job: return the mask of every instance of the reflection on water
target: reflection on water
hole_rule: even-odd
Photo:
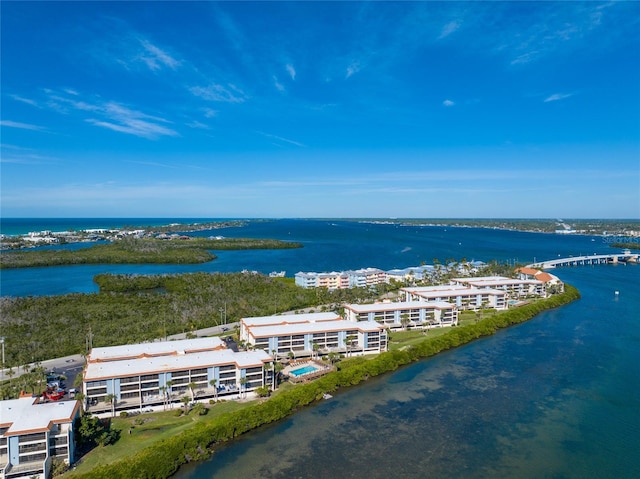
[[[488,478],[566,478],[633,477],[638,467],[638,443],[640,395],[640,327],[635,319],[640,311],[640,300],[637,296],[639,268],[603,267],[563,271],[563,277],[580,288],[584,299],[562,309],[547,312],[529,322],[424,362],[411,365],[393,374],[374,379],[305,410],[280,423],[261,429],[219,450],[209,462],[181,470],[178,479],[248,477],[273,478]],[[606,292],[617,289],[624,300],[616,301]]]

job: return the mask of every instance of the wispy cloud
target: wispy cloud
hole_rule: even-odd
[[[207,130],[211,128],[207,125],[201,122],[195,120],[186,124],[189,128],[198,129],[202,129]]]
[[[14,128],[21,129],[36,131],[43,131],[47,129],[37,125],[19,122],[8,120],[1,120],[0,123],[1,126]]]
[[[73,112],[91,113],[95,116],[83,119],[92,125],[148,139],[156,139],[162,136],[179,136],[176,131],[166,126],[171,122],[163,118],[147,114],[114,101],[104,102],[98,98],[91,101],[80,100],[78,92],[72,97],[68,97],[50,90],[45,90],[49,96],[48,106],[57,111],[64,114],[69,114]]]
[[[140,43],[143,49],[137,57],[141,61],[146,64],[149,69],[155,72],[164,67],[172,68],[174,71],[181,63],[169,54],[147,40],[145,39],[139,39]]]
[[[86,121],[94,125],[120,132],[130,134],[149,139],[155,139],[162,136],[178,136],[177,132],[161,124],[162,123],[169,123],[167,120],[130,109],[113,101],[101,106],[100,112],[103,113],[107,121],[101,119],[89,118]]]
[[[361,70],[361,66],[359,62],[355,61],[354,61],[347,67],[345,75],[345,78],[349,78],[360,71]]]
[[[216,117],[218,113],[217,111],[210,108],[203,108],[202,110],[205,117],[206,118],[211,118]]]
[[[287,64],[285,67],[285,68],[292,80],[295,80],[296,78],[296,71],[293,65],[291,64]]]
[[[439,35],[438,39],[442,39],[447,37],[459,29],[461,25],[461,21],[455,20],[450,22],[443,27],[440,35]]]
[[[307,146],[299,142],[285,138],[278,136],[262,132],[257,132],[260,134],[266,137],[290,144],[300,147],[305,147]]]
[[[447,107],[451,107],[455,105],[455,102],[451,100],[447,99],[442,102],[443,106]]]
[[[279,82],[277,77],[275,76],[273,76],[273,80],[275,88],[279,91],[284,93],[285,89],[284,85]]]
[[[38,107],[38,103],[34,100],[17,95],[10,95],[10,97],[16,101],[20,102],[36,107]]]
[[[215,84],[215,83],[204,87],[202,86],[197,86],[189,88],[189,91],[194,95],[209,101],[232,103],[243,103],[249,97],[240,89],[232,84],[227,85],[226,87],[220,84]]]
[[[545,99],[544,98],[544,102],[552,102],[562,100],[570,97],[574,95],[573,93],[564,94],[562,93],[557,93],[549,96]]]

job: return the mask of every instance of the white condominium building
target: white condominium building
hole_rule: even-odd
[[[298,272],[295,276],[295,284],[304,288],[323,287],[329,289],[343,289],[355,287],[365,287],[388,282],[387,275],[383,270],[375,268],[366,268],[362,269],[340,272],[321,273],[311,272]]]
[[[304,323],[313,323],[334,322],[342,319],[338,314],[331,312],[322,312],[318,313],[291,314],[257,317],[241,318],[240,323],[239,337],[240,341],[249,342],[249,330],[254,327],[275,326],[281,326]]]
[[[405,301],[442,301],[450,303],[454,305],[460,310],[464,310],[486,308],[493,308],[499,310],[507,309],[507,292],[493,289],[469,287],[458,285],[442,285],[440,286],[412,287],[401,288],[400,291],[405,294]]]
[[[480,277],[456,278],[451,280],[451,284],[481,288],[486,288],[506,291],[510,297],[541,296],[546,296],[545,282],[535,279],[517,279],[498,276],[490,276],[488,277]]]
[[[0,479],[38,478],[44,479],[49,478],[52,462],[55,459],[71,464],[75,462],[74,420],[80,415],[80,403],[76,401],[65,401],[40,403],[38,398],[27,396],[17,399],[0,401]]]
[[[424,329],[451,326],[458,324],[458,311],[454,304],[441,301],[411,301],[407,302],[386,302],[371,304],[345,304],[345,319],[352,321],[367,321],[376,322],[388,328],[395,329],[406,327]]]
[[[88,357],[83,379],[83,388],[88,410],[93,412],[110,410],[112,406],[104,401],[109,397],[115,398],[115,410],[138,408],[179,400],[184,396],[203,397],[238,394],[240,388],[246,392],[265,385],[268,375],[265,371],[265,365],[272,362],[272,358],[264,351],[235,352],[227,348],[219,338],[199,338],[186,340],[149,343],[93,349]]]
[[[246,342],[257,349],[263,349],[278,357],[286,357],[291,355],[295,357],[302,357],[311,356],[316,352],[324,354],[331,352],[349,352],[356,354],[380,353],[387,350],[387,339],[384,325],[372,322],[366,322],[356,323],[344,320],[332,313],[312,313],[308,314],[253,318],[244,318],[241,322],[241,330],[246,338]],[[334,319],[329,319],[328,315],[333,315]]]

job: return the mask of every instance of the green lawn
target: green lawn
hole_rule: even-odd
[[[194,423],[202,421],[209,421],[225,413],[232,412],[246,407],[255,401],[246,402],[228,401],[209,406],[208,414],[200,416],[191,411],[187,416],[175,417],[175,411],[180,409],[180,405],[174,405],[174,409],[164,412],[150,413],[124,418],[117,417],[112,419],[111,428],[120,431],[120,438],[115,444],[104,447],[97,447],[82,458],[77,464],[75,470],[63,476],[71,478],[74,476],[73,472],[86,473],[99,464],[106,464],[124,459],[157,442],[180,433],[184,430],[190,428]],[[136,425],[135,420],[145,420],[142,425]]]

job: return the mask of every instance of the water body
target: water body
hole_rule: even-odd
[[[560,309],[547,312],[526,323],[340,393],[274,425],[268,426],[233,442],[217,452],[211,461],[189,467],[179,472],[178,479],[203,479],[244,477],[285,478],[639,478],[640,461],[640,266],[600,266],[568,268],[555,273],[580,289],[584,299]],[[148,274],[199,271],[226,272],[246,269],[264,272],[286,270],[289,277],[299,271],[329,271],[372,266],[387,269],[433,262],[433,258],[517,260],[521,262],[614,251],[598,237],[539,234],[471,228],[403,226],[316,220],[278,220],[196,234],[280,239],[303,242],[302,250],[220,252],[218,260],[202,265],[75,266],[1,271],[1,295],[55,294],[96,291],[92,276],[103,272]],[[29,225],[29,231],[58,228]],[[149,219],[134,224],[151,224]]]
[[[561,271],[559,276],[581,289],[583,299],[561,309],[545,312],[528,322],[428,360],[422,361],[338,394],[275,424],[246,435],[216,452],[212,460],[180,470],[177,479],[207,479],[241,477],[280,478],[577,478],[637,478],[640,466],[640,266],[585,266]]]
[[[435,257],[444,262],[447,258],[490,261],[494,259],[527,263],[539,260],[593,253],[615,252],[600,237],[527,233],[480,228],[461,228],[426,226],[406,226],[339,221],[307,220],[275,220],[263,222],[257,221],[241,227],[234,227],[190,233],[196,236],[222,235],[228,237],[269,238],[300,242],[305,247],[290,250],[221,251],[215,253],[219,259],[200,265],[90,265],[4,270],[0,276],[0,295],[17,296],[96,292],[98,288],[93,282],[93,276],[103,273],[124,274],[156,274],[198,272],[235,272],[244,270],[257,271],[265,274],[285,270],[290,278],[298,271],[336,271],[369,267],[388,269],[416,266],[423,262],[431,264]],[[115,219],[108,222],[87,222],[74,224],[78,229],[86,226],[103,227],[120,224],[152,224],[160,220],[140,219]],[[51,224],[30,222],[27,229],[38,232]],[[161,224],[172,222],[202,222],[206,220],[184,219],[164,220]]]

